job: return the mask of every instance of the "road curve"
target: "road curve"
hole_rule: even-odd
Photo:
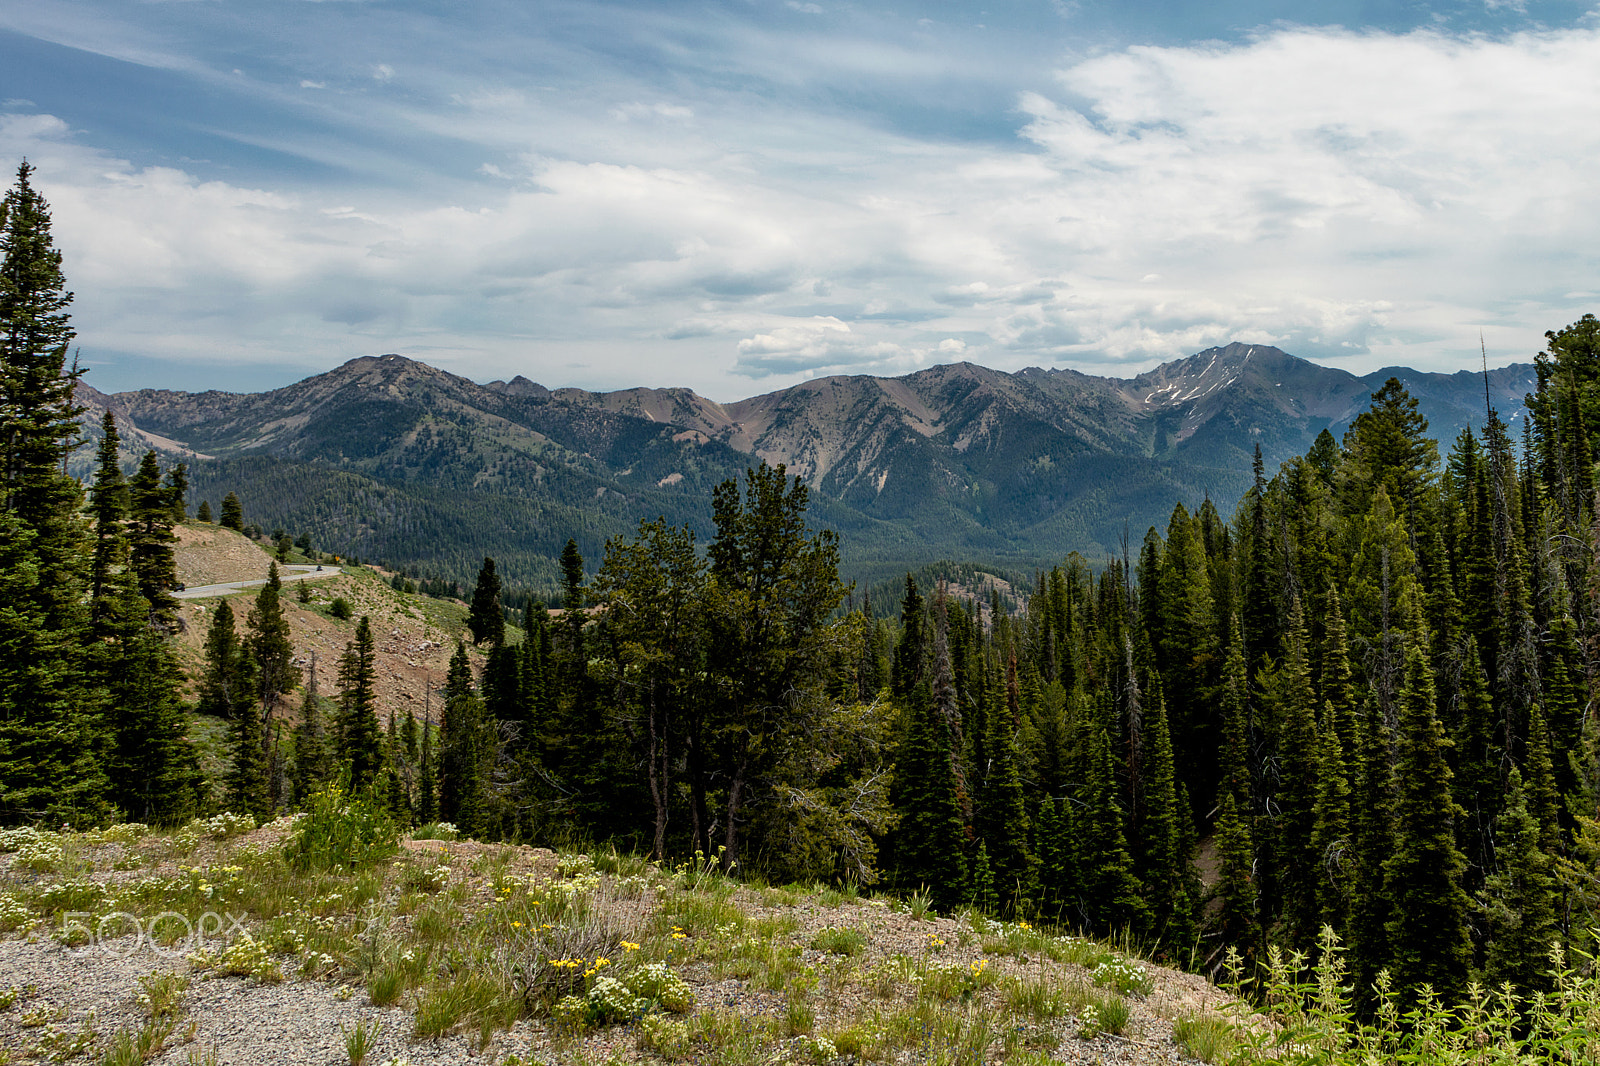
[[[180,600],[207,598],[226,595],[249,588],[264,586],[268,580],[264,577],[257,580],[240,581],[189,587],[183,590],[172,593],[173,597]],[[342,572],[340,567],[324,565],[320,571],[315,565],[302,565],[280,566],[280,580],[286,584],[294,581],[332,577]]]

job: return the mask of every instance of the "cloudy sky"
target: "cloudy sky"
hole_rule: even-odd
[[[1266,343],[1358,373],[1395,363],[1449,371],[1476,364],[1480,331],[1495,364],[1531,357],[1544,334],[1600,307],[1600,11],[1581,1],[991,0],[992,7],[938,0],[683,0],[662,3],[541,0],[197,0],[0,0],[0,165],[34,162],[66,257],[83,360],[97,386],[263,389],[359,356],[398,351],[482,381],[520,373],[551,386],[686,385],[725,401],[829,373],[900,373],[961,358],[1003,369],[1056,365],[1121,376],[1232,339]]]

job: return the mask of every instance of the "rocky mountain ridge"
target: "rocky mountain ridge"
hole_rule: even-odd
[[[199,477],[232,478],[243,497],[274,463],[312,469],[316,486],[338,470],[346,479],[300,501],[261,497],[253,506],[294,527],[297,508],[329,538],[348,537],[401,562],[375,514],[358,522],[337,517],[339,493],[370,484],[449,510],[469,496],[492,497],[535,509],[518,522],[572,525],[589,555],[609,536],[657,514],[708,531],[708,490],[759,457],[804,477],[814,490],[814,520],[846,535],[846,557],[869,568],[944,557],[1039,562],[1076,549],[1095,556],[1116,548],[1125,530],[1160,523],[1178,499],[1193,505],[1208,493],[1227,511],[1248,482],[1251,454],[1258,443],[1270,467],[1304,450],[1324,427],[1340,435],[1388,375],[1399,376],[1418,398],[1444,448],[1462,427],[1482,422],[1485,398],[1512,419],[1533,384],[1532,364],[1448,375],[1399,369],[1358,376],[1296,358],[1271,346],[1234,343],[1177,360],[1127,380],[1038,367],[1010,374],[967,363],[936,366],[900,377],[834,376],[725,404],[680,387],[602,392],[546,387],[521,377],[482,384],[398,355],[363,357],[285,388],[254,394],[160,390],[81,395],[91,407],[113,410],[131,444],[184,457]],[[547,564],[569,533],[545,531],[521,537]],[[447,532],[453,519],[435,513],[427,522]]]

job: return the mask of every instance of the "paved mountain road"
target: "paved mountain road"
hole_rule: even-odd
[[[257,580],[237,581],[190,587],[173,593],[174,598],[182,600],[206,598],[229,594],[249,588],[266,585],[266,577]],[[338,576],[342,572],[340,567],[324,565],[320,570],[314,565],[293,565],[280,567],[280,580],[285,584],[294,581]]]

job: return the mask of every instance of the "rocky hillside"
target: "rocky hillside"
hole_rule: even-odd
[[[380,720],[386,721],[390,713],[423,715],[430,706],[436,722],[440,709],[428,693],[441,687],[455,643],[464,635],[465,604],[395,591],[378,571],[360,566],[306,582],[309,602],[298,601],[299,582],[285,586],[281,599],[295,648],[295,660],[309,684],[314,670],[321,695],[335,694],[338,658],[354,635],[356,623],[363,615],[370,616],[377,652],[377,695]],[[192,587],[220,582],[264,580],[271,557],[264,547],[236,532],[197,523],[180,526],[175,551],[179,580]],[[180,615],[185,627],[180,639],[180,655],[191,678],[199,677],[205,637],[220,599],[227,598],[241,631],[260,584],[227,595],[180,601]],[[352,610],[349,620],[335,617],[332,604],[342,598]]]

